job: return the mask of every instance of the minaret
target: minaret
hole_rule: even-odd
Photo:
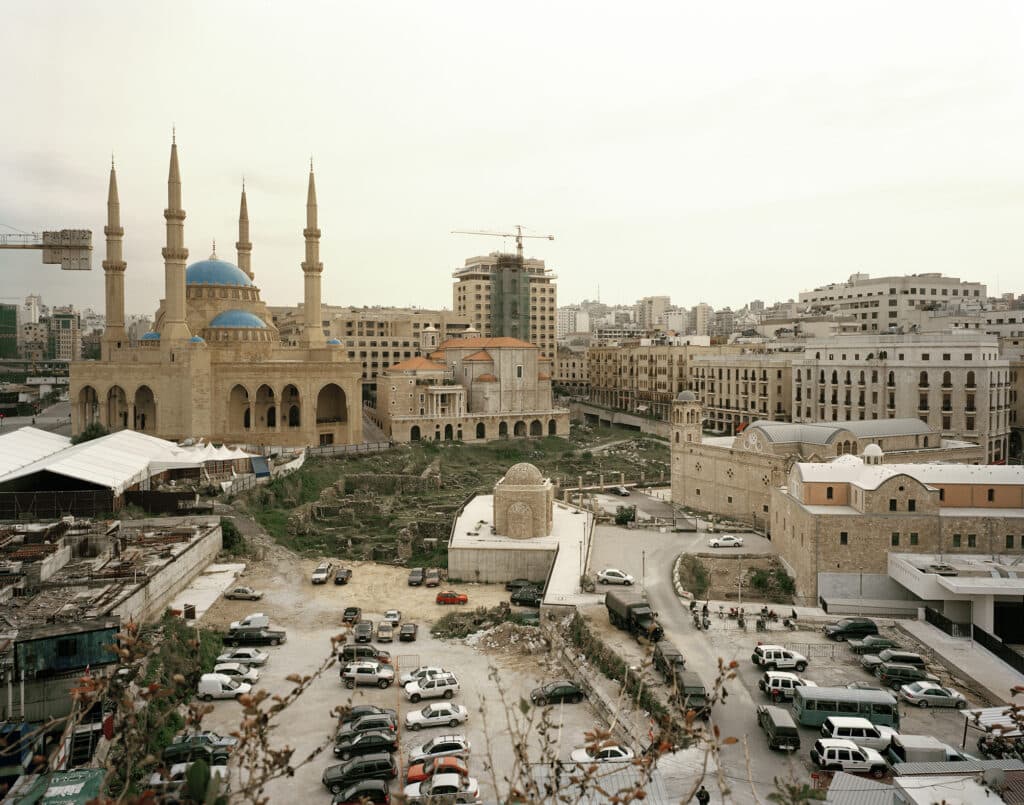
[[[106,324],[101,343],[101,359],[105,361],[111,359],[113,351],[127,342],[124,323],[124,273],[126,265],[123,259],[123,237],[124,231],[120,223],[119,200],[115,166],[112,157],[109,183],[107,207],[108,219],[104,231],[106,238],[106,258],[102,264],[105,274],[105,310]]]
[[[304,275],[304,328],[302,338],[302,346],[311,347],[325,346],[321,317],[321,277],[323,266],[319,259],[319,246],[320,232],[317,219],[317,201],[312,161],[311,159],[307,199],[307,225],[303,232],[305,239],[305,261],[301,264]]]
[[[251,260],[252,244],[249,239],[249,225],[245,185],[243,179],[241,195],[239,218],[239,239],[236,244],[237,254],[237,266],[252,279],[254,275],[251,268]]]
[[[175,136],[172,140],[168,184],[168,206],[164,213],[166,224],[166,245],[162,251],[165,263],[165,308],[161,339],[162,344],[175,341],[187,340],[191,334],[186,322],[185,277],[188,251],[184,246],[183,224],[186,214],[181,205],[181,181]]]

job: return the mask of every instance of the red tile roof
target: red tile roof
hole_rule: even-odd
[[[477,349],[518,347],[519,348],[538,349],[535,345],[519,339],[508,337],[476,337],[474,338],[458,338],[448,339],[440,345],[439,349],[454,348],[466,349],[471,348]]]
[[[480,350],[462,359],[466,362],[470,361],[479,362],[493,362],[492,358],[486,350]]]
[[[442,371],[446,368],[444,364],[421,357],[414,357],[392,365],[388,371]]]
[[[490,373],[484,373],[475,379],[479,382],[497,382],[498,378],[494,375]]]

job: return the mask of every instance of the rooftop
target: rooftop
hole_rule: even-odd
[[[1024,466],[1004,465],[974,465],[947,463],[894,464],[865,464],[861,458],[851,455],[844,455],[826,463],[799,462],[794,466],[803,482],[820,483],[847,483],[869,490],[877,489],[884,482],[898,475],[906,475],[928,486],[963,484],[995,486],[1002,485],[1024,485]]]

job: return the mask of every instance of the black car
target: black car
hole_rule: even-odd
[[[180,743],[173,743],[164,748],[161,756],[164,763],[169,766],[180,763],[193,762],[201,759],[209,765],[228,765],[230,754],[227,748],[213,746],[206,744],[195,744],[187,742]]]
[[[356,623],[361,617],[362,612],[360,607],[354,606],[346,607],[343,613],[343,623]]]
[[[339,568],[336,572],[334,578],[334,585],[343,585],[348,583],[352,576],[352,571],[348,568]]]
[[[902,650],[898,643],[888,638],[877,635],[868,635],[860,639],[852,639],[847,642],[847,646],[853,653],[858,655],[865,654],[877,654],[886,649],[893,649]]]
[[[841,642],[851,638],[862,638],[868,635],[878,635],[878,625],[870,618],[856,617],[842,619],[835,623],[824,626],[823,630],[829,639]]]
[[[539,588],[530,586],[522,588],[513,593],[510,600],[513,605],[537,607],[541,606],[543,599],[543,593]]]
[[[322,774],[322,783],[334,794],[340,793],[356,782],[367,779],[390,780],[397,776],[397,766],[391,754],[383,752],[353,758],[345,763],[328,767]]]
[[[229,631],[223,639],[224,644],[232,647],[243,646],[267,645],[276,646],[286,641],[286,633],[282,630],[260,629],[236,629]]]
[[[533,690],[530,697],[533,703],[539,705],[567,702],[578,703],[585,697],[581,688],[573,682],[563,680],[550,683]]]
[[[398,741],[396,733],[388,730],[378,730],[374,731],[338,733],[335,738],[334,754],[345,761],[356,756],[382,752],[395,752],[398,747]]]
[[[424,578],[424,569],[420,567],[410,569],[408,580],[408,586],[419,586],[423,584]]]
[[[527,579],[514,579],[506,582],[505,587],[506,591],[513,592],[525,587],[534,585],[534,583]]]
[[[345,790],[335,795],[332,801],[332,805],[365,805],[365,803],[383,804],[390,803],[390,794],[388,782],[381,780],[362,780],[350,786]]]
[[[417,639],[418,633],[418,624],[409,622],[401,625],[399,632],[399,640],[403,642],[413,642]]]
[[[363,704],[349,707],[345,712],[345,721],[351,721],[369,715],[383,715],[390,716],[392,720],[397,720],[397,711],[389,708],[382,708],[378,706],[369,704]]]
[[[365,619],[359,621],[354,628],[354,638],[355,642],[360,643],[370,642],[373,638],[374,632],[374,625],[372,620]]]
[[[346,720],[338,729],[338,735],[381,730],[397,731],[397,719],[393,714],[385,713],[373,713]]]

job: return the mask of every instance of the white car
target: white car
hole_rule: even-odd
[[[600,571],[597,575],[598,582],[602,584],[619,584],[628,586],[633,584],[635,580],[633,576],[621,570],[614,568],[607,568]]]
[[[578,763],[593,763],[627,761],[632,760],[635,756],[634,752],[627,747],[611,743],[595,748],[582,747],[573,751],[570,756],[571,761]]]
[[[410,711],[405,718],[405,726],[411,730],[439,726],[446,726],[454,728],[467,721],[469,713],[466,707],[448,702],[430,704],[419,710]]]
[[[234,630],[250,628],[253,629],[268,628],[270,625],[270,619],[265,613],[259,612],[248,614],[245,618],[238,621],[232,621],[228,630]]]
[[[383,617],[383,621],[391,623],[394,626],[398,626],[401,620],[401,611],[395,609],[391,609],[386,611]]]
[[[325,584],[329,578],[333,567],[331,563],[327,562],[322,562],[313,571],[311,579],[313,584]]]
[[[421,782],[407,785],[404,790],[405,802],[409,805],[421,805],[428,802],[461,803],[475,803],[479,797],[478,781],[474,778],[454,773],[440,773],[433,776]]]
[[[445,675],[425,678],[417,681],[413,681],[405,685],[405,695],[412,703],[416,703],[425,698],[440,698],[451,699],[460,689],[459,683],[454,675]]]
[[[743,543],[743,538],[728,534],[713,537],[708,540],[708,546],[713,548],[726,547],[742,547]]]
[[[431,758],[455,756],[467,759],[471,751],[471,744],[466,736],[459,734],[451,734],[433,737],[422,745],[412,747],[409,751],[408,765],[414,765]]]
[[[222,674],[238,681],[254,684],[259,680],[260,676],[259,672],[254,668],[239,662],[228,662],[224,663],[217,663],[213,669],[213,673]]]
[[[237,662],[252,666],[259,666],[265,664],[269,658],[269,653],[261,651],[255,648],[238,647],[230,650],[219,655],[216,659],[215,663],[230,662]]]
[[[441,667],[435,666],[421,666],[413,670],[402,674],[400,678],[400,682],[403,686],[411,682],[420,680],[429,677],[449,675],[453,672]]]

